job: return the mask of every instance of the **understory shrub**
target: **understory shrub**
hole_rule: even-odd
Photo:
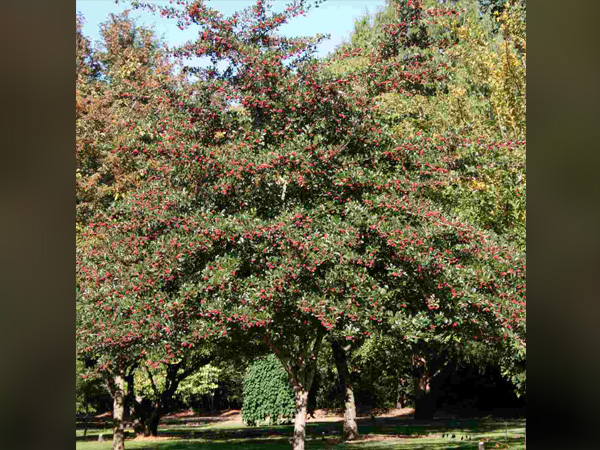
[[[247,425],[255,426],[262,422],[267,421],[271,424],[290,422],[295,412],[295,400],[294,393],[287,374],[274,354],[257,360],[251,364],[244,379],[242,418]]]

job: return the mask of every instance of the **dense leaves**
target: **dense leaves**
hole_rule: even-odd
[[[287,374],[275,356],[271,355],[255,361],[250,366],[244,380],[244,388],[243,392],[244,400],[242,411],[242,418],[246,424],[253,426],[267,422],[274,424],[289,422],[295,414],[296,408],[294,393]]]

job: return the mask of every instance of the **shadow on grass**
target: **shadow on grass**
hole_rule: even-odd
[[[307,441],[309,449],[343,449],[388,450],[395,448],[415,450],[477,449],[480,436],[486,434],[493,440],[487,448],[494,448],[497,442],[501,448],[523,448],[523,436],[515,437],[515,429],[525,428],[525,420],[454,420],[442,419],[425,422],[418,421],[405,417],[392,418],[358,419],[359,433],[367,439],[345,444],[341,442],[342,422],[315,422],[307,424]],[[160,426],[159,438],[172,438],[164,441],[128,441],[126,447],[147,450],[219,450],[223,449],[246,450],[255,450],[267,448],[271,450],[289,450],[293,429],[292,425],[265,426],[259,427],[221,427],[207,423],[196,425],[187,424]],[[106,441],[112,440],[112,430],[97,430],[85,437],[79,435],[75,440],[88,442],[97,441],[100,432]],[[125,438],[130,439],[135,437],[134,433],[128,432]],[[376,435],[383,440],[371,440]]]
[[[161,419],[161,424],[166,425],[191,424],[212,424],[225,423],[229,421],[229,418],[215,417],[201,417],[200,419],[196,417],[191,417],[187,418],[175,418]]]
[[[312,450],[324,450],[328,449],[335,450],[388,450],[392,449],[415,450],[446,450],[450,449],[469,450],[478,450],[478,440],[466,442],[454,441],[449,439],[432,441],[431,439],[399,440],[379,441],[375,442],[369,441],[361,441],[350,443],[335,443],[318,439],[307,439],[307,447]],[[257,450],[261,449],[276,450],[288,450],[292,447],[289,438],[278,438],[276,439],[263,439],[219,441],[185,440],[161,441],[138,443],[133,447],[128,441],[125,447],[143,450],[224,450],[228,449],[239,450]],[[511,449],[522,448],[522,439],[510,438],[505,446],[504,439],[500,439],[488,442],[487,448],[496,448],[494,444],[499,443],[501,448],[507,448]]]
[[[95,430],[91,431],[85,436],[76,436],[76,442],[89,442],[98,441],[99,434],[102,434],[104,441],[112,441],[112,429],[108,429],[106,430]],[[125,432],[125,439],[132,439],[136,437],[135,433],[131,432]]]
[[[415,421],[410,418],[400,417],[402,418],[379,418],[374,421],[370,419],[361,419],[357,420],[360,435],[369,435],[373,434],[414,438],[438,434],[451,434],[472,435],[480,433],[503,432],[507,429],[524,427],[525,422],[521,420],[500,421],[492,420],[451,420],[443,419],[431,421]],[[232,439],[253,439],[276,436],[292,436],[293,425],[226,428],[207,427],[204,431],[202,427],[182,426],[171,426],[161,429],[160,435],[188,439],[198,438],[215,440]],[[342,430],[342,420],[338,422],[314,422],[307,424],[307,437],[325,437],[341,436]]]

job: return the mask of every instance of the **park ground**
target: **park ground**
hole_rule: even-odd
[[[310,418],[307,425],[307,449],[400,450],[441,450],[452,449],[477,450],[479,442],[483,441],[486,449],[505,449],[518,450],[525,449],[526,419],[500,419],[494,418],[460,419],[442,416],[430,421],[418,422],[412,419],[411,409],[383,412],[358,418],[360,439],[351,443],[341,443],[342,417],[322,410],[317,411],[314,418]],[[260,450],[289,450],[293,425],[245,427],[238,411],[229,411],[218,415],[199,416],[186,412],[164,417],[159,428],[159,436],[152,438],[136,438],[131,428],[127,429],[126,449],[151,450]],[[78,426],[76,433],[76,450],[110,450],[112,437],[109,417],[96,419],[84,437],[84,430]],[[104,440],[99,442],[98,438],[101,433]]]

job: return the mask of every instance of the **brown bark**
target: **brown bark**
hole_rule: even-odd
[[[124,450],[124,439],[125,435],[124,430],[125,395],[125,380],[123,374],[119,373],[114,376],[114,378],[109,381],[109,387],[113,400],[113,439],[112,450]]]
[[[150,418],[146,425],[147,426],[147,430],[151,436],[158,436],[158,426],[160,422],[160,416],[161,418],[160,410],[160,406],[155,406],[153,413]]]
[[[86,411],[84,421],[84,437],[87,435],[89,419],[89,406],[86,405]]]
[[[345,441],[350,441],[356,439],[359,435],[356,419],[356,408],[352,384],[350,379],[347,361],[346,351],[337,340],[332,340],[331,344],[338,373],[345,409],[343,429],[343,433]]]
[[[308,397],[308,390],[299,389],[295,391],[296,403],[296,412],[294,428],[293,443],[293,450],[305,450],[306,425],[306,421]]]
[[[413,388],[415,403],[415,409],[414,418],[420,420],[427,420],[429,417],[429,413],[428,408],[424,408],[424,400],[429,392],[429,379],[427,371],[425,359],[414,353],[413,358]]]

